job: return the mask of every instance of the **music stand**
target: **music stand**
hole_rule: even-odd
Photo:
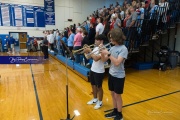
[[[65,54],[66,60],[66,106],[67,114],[67,118],[65,119],[59,119],[62,120],[74,120],[72,119],[76,116],[75,115],[71,118],[70,119],[69,108],[69,104],[68,100],[69,102],[68,95],[68,73],[67,64],[68,60],[67,56],[67,52],[65,49],[66,56]]]

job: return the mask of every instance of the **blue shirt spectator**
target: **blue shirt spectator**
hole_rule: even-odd
[[[67,38],[64,36],[62,39],[67,46]]]
[[[15,39],[12,37],[10,37],[9,42],[10,45],[15,43]]]
[[[71,46],[73,46],[74,38],[75,34],[73,33],[72,32],[68,39],[68,47]]]

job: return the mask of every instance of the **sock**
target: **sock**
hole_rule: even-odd
[[[99,100],[99,103],[102,104],[102,101]]]
[[[114,112],[118,113],[116,112],[118,112],[116,107],[115,109],[114,107]]]
[[[99,99],[96,98],[95,97],[93,101],[95,102]]]

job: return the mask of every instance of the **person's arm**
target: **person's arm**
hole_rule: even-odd
[[[91,56],[93,59],[93,60],[97,62],[98,61],[102,58],[101,57],[100,55],[91,54]]]
[[[120,56],[117,57],[119,58],[116,58],[111,55],[110,54],[109,58],[114,65],[117,66],[120,64],[124,61],[124,58]]]
[[[135,20],[132,20],[132,21],[129,26],[130,29],[135,23]]]
[[[132,15],[132,22],[130,24],[129,28],[133,26],[134,25],[137,18],[137,13],[135,11]]]
[[[121,22],[122,21],[118,20],[118,27],[121,27]]]

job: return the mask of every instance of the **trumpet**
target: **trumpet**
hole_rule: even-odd
[[[85,57],[88,59],[90,59],[92,54],[95,54],[97,51],[99,55],[99,51],[111,45],[111,41],[110,43],[108,43],[101,47],[99,47],[99,49],[91,52],[87,54],[85,54]]]
[[[89,45],[85,44],[83,47],[83,48],[76,50],[72,50],[72,53],[75,54],[80,53],[78,52],[83,52],[84,49],[88,47],[94,47],[95,45],[96,44]]]

